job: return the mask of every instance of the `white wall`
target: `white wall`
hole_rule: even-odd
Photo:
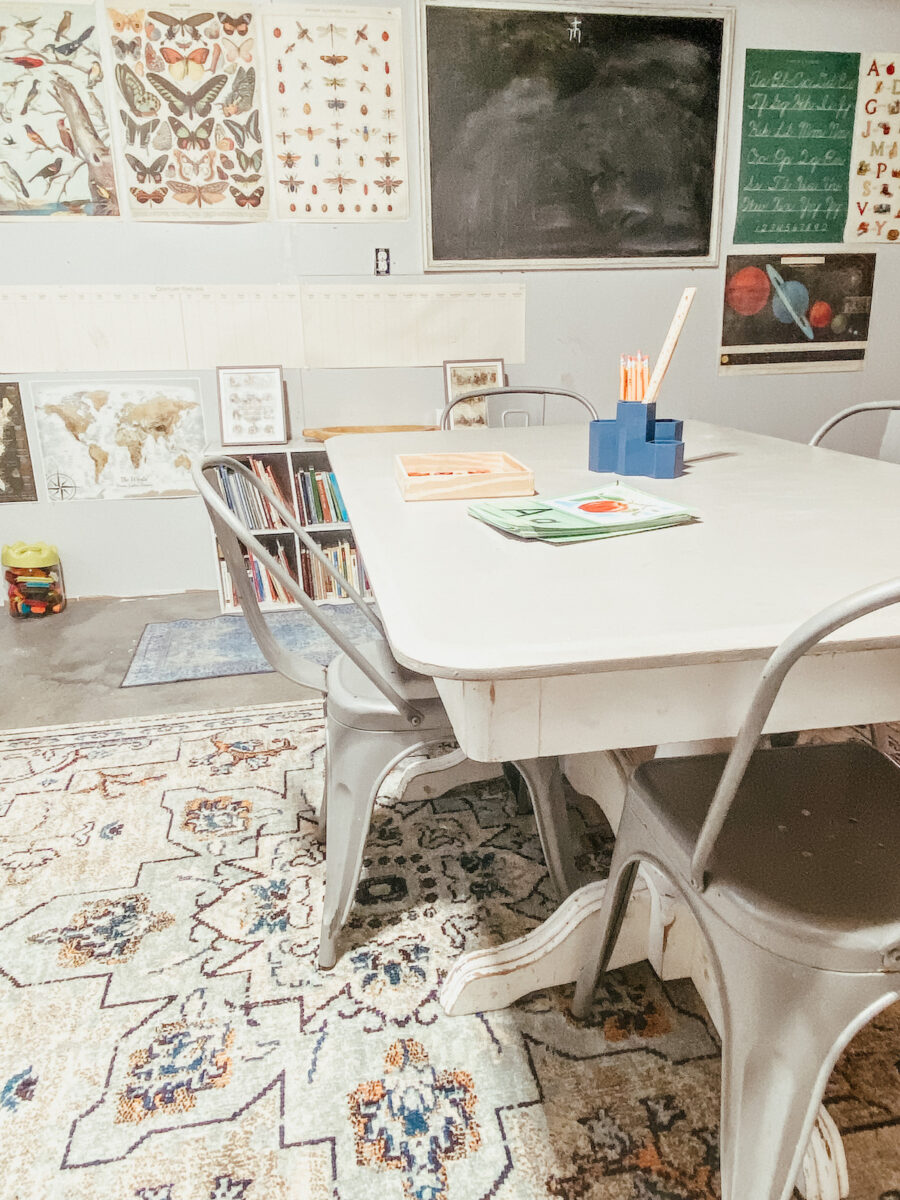
[[[744,53],[749,47],[900,52],[900,5],[891,0],[735,0],[736,22],[728,129],[720,267],[700,269],[640,269],[527,273],[526,363],[508,365],[509,381],[573,387],[591,397],[604,415],[613,411],[619,353],[625,348],[658,349],[684,285],[697,285],[697,296],[661,393],[660,413],[709,420],[803,441],[834,411],[862,399],[893,399],[900,365],[897,294],[900,290],[900,246],[878,246],[868,355],[863,372],[719,377],[717,373],[725,257],[730,250],[737,194]],[[406,222],[346,227],[276,223],[205,227],[92,221],[67,224],[33,221],[0,226],[0,260],[3,283],[282,283],[372,279],[375,246],[390,247],[394,279],[422,280],[421,194],[417,169],[410,180],[411,218]],[[0,541],[40,538],[59,544],[72,594],[136,594],[213,585],[212,560],[200,505],[193,499],[0,505]],[[303,425],[427,421],[442,401],[441,369],[436,368],[288,372],[295,429]],[[400,0],[405,16],[405,70],[409,136],[417,144],[417,84],[414,1]],[[871,453],[877,448],[886,421],[866,418],[834,435],[832,444]],[[211,432],[217,427],[212,372],[202,374]],[[678,8],[668,0],[658,0],[657,8]],[[803,247],[834,252],[840,245]],[[743,254],[766,247],[737,247]]]

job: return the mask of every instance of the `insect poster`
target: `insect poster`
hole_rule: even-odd
[[[268,208],[260,120],[255,17],[251,11],[234,14],[171,6],[164,10],[107,11],[113,52],[118,131],[121,154],[121,177],[127,180],[128,203],[134,217],[156,220],[229,221],[266,217]]]
[[[274,139],[276,204],[278,217],[332,222],[400,219],[408,217],[408,160],[403,118],[400,21],[399,9],[296,7],[265,11],[262,21],[271,130]]]
[[[34,6],[0,4],[0,37],[3,51],[0,60],[0,216],[114,216],[119,214],[108,122],[101,84],[103,74],[94,6]]]
[[[860,56],[860,63],[851,159],[848,214],[843,239],[848,243],[898,242],[900,238],[900,75],[900,54],[867,53]]]

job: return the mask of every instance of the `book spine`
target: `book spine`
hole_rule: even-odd
[[[329,503],[325,479],[321,476],[317,476],[316,483],[319,498],[319,502],[322,513],[322,519],[323,523],[333,523],[333,517]]]
[[[313,511],[315,515],[315,523],[324,523],[324,518],[318,491],[317,479],[315,470],[311,468],[308,473],[308,477],[310,482],[310,491]]]
[[[332,472],[329,477],[333,487],[341,520],[347,523],[348,519],[347,512],[339,485],[335,475]]]

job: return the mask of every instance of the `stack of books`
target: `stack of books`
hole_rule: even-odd
[[[329,524],[339,522],[347,522],[347,514],[340,491],[333,473],[318,471],[311,469],[298,471],[296,476],[297,492],[300,510],[299,517],[301,525]]]
[[[219,466],[218,473],[226,501],[231,509],[247,527],[253,530],[285,528],[284,522],[265,497],[260,494],[244,477]],[[270,489],[289,511],[293,512],[293,506],[285,497],[270,466],[251,456],[246,463],[264,485]]]
[[[618,536],[697,521],[696,515],[684,507],[641,492],[618,482],[577,495],[553,499],[530,498],[470,504],[468,514],[507,534],[520,539],[545,541],[560,544]]]

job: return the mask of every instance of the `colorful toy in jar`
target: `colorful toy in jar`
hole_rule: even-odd
[[[29,544],[18,542],[11,545],[4,545],[0,554],[0,561],[4,569],[4,577],[8,587],[7,596],[10,614],[14,618],[40,617],[60,612],[65,608],[66,602],[62,568],[56,547],[43,543]]]

